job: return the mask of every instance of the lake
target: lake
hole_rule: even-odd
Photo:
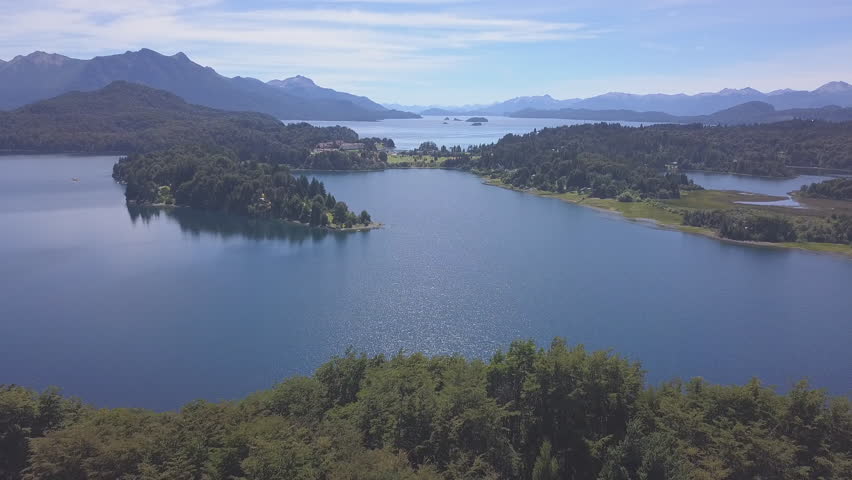
[[[358,211],[367,208],[384,229],[358,233],[326,233],[280,223],[255,221],[183,209],[164,211],[127,209],[121,188],[109,177],[115,158],[58,156],[0,156],[0,382],[41,388],[52,384],[99,406],[135,406],[169,410],[193,399],[235,399],[294,374],[306,374],[348,346],[373,353],[407,351],[485,357],[517,338],[532,338],[544,345],[556,335],[595,349],[609,348],[642,362],[652,383],[675,377],[702,376],[713,382],[742,383],[755,376],[784,389],[803,376],[837,394],[852,394],[852,260],[792,250],[749,247],[657,228],[565,202],[483,185],[478,177],[458,171],[412,170],[318,174],[332,193]]]
[[[495,142],[507,134],[524,134],[541,128],[588,123],[590,122],[581,120],[522,118],[513,118],[501,116],[487,116],[488,122],[477,127],[465,121],[468,117],[452,117],[445,123],[444,116],[425,116],[419,119],[390,119],[373,122],[365,121],[307,121],[314,126],[345,126],[352,129],[362,137],[392,138],[398,150],[408,150],[416,148],[424,141],[429,140],[433,141],[439,146],[460,146],[465,148],[471,145],[487,144]],[[653,123],[617,122],[629,126],[649,125]],[[463,121],[452,121],[452,118],[458,118]],[[287,121],[287,123],[296,123],[299,121]]]

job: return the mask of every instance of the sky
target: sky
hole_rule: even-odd
[[[612,91],[636,93],[693,93],[748,86],[766,91],[783,88],[813,89],[831,80],[852,81],[852,0],[737,0],[634,0],[630,1],[554,0],[329,0],[325,1],[219,0],[0,0],[0,60],[40,50],[84,59],[148,47],[168,55],[183,51],[193,60],[228,76],[251,76],[265,81],[302,74],[330,88],[371,97],[375,101],[413,105],[454,105],[489,103],[518,96],[549,94],[560,99],[592,96]]]

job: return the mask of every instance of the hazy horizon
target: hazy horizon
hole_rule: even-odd
[[[322,86],[366,96],[378,102],[411,105],[447,105],[488,104],[519,96],[550,95],[558,99],[590,97],[608,92],[690,94],[749,87],[765,92],[780,89],[812,90],[828,82],[852,80],[852,65],[838,60],[852,55],[851,4],[822,0],[803,6],[797,2],[754,2],[747,4],[693,0],[646,0],[638,2],[574,2],[569,6],[554,1],[530,0],[521,8],[511,2],[465,2],[454,0],[331,0],[320,2],[295,2],[194,0],[178,7],[164,0],[121,0],[105,4],[91,0],[36,1],[6,6],[0,58],[5,60],[39,50],[81,59],[147,48],[169,55],[182,51],[194,61],[227,76],[251,76],[265,81],[303,74]]]

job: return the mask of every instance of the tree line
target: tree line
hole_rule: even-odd
[[[0,112],[0,150],[14,151],[100,153],[140,154],[187,146],[221,147],[232,151],[239,159],[289,165],[298,168],[325,168],[322,163],[310,157],[317,144],[330,141],[359,142],[358,134],[346,127],[316,127],[306,123],[286,124],[271,116],[252,112],[230,112],[189,104],[171,93],[127,82],[115,82],[101,89],[90,92],[73,92],[26,106],[11,112]],[[362,140],[368,148],[363,152],[344,156],[346,160],[332,167],[349,169],[373,168],[378,161],[377,143],[393,149],[393,140],[370,138]]]
[[[852,178],[838,178],[802,186],[799,193],[807,197],[832,199],[839,200],[852,200]]]
[[[144,205],[178,205],[253,217],[294,221],[316,226],[336,228],[369,225],[373,220],[365,210],[358,215],[350,211],[346,203],[336,200],[334,196],[326,191],[324,184],[316,179],[309,180],[305,175],[294,177],[287,166],[242,160],[235,154],[226,150],[196,147],[177,147],[165,151],[130,155],[121,159],[113,168],[113,177],[126,185],[127,202]]]
[[[738,209],[720,210],[683,210],[683,225],[711,228],[722,237],[735,240],[769,242],[810,242],[852,244],[852,216],[833,214],[829,216],[797,216],[781,215],[746,209]]]
[[[619,198],[625,201],[647,198],[680,198],[680,190],[698,188],[687,176],[676,171],[668,172],[665,167],[669,157],[653,159],[628,146],[633,135],[641,129],[613,124],[596,124],[541,129],[522,135],[507,135],[496,143],[468,149],[468,155],[446,161],[445,166],[473,169],[518,188],[536,188],[543,191],[558,192],[578,191],[602,198]]]
[[[380,479],[601,479],[852,479],[852,413],[848,397],[831,397],[801,381],[783,395],[753,379],[742,386],[718,386],[697,378],[647,387],[640,365],[608,351],[589,352],[556,339],[546,350],[529,341],[516,341],[506,352],[497,352],[488,362],[455,356],[395,355],[370,357],[350,351],[325,363],[311,377],[294,377],[239,401],[215,403],[195,400],[176,412],[156,413],[141,409],[96,409],[49,389],[40,393],[17,386],[0,387],[0,477],[7,479],[257,479],[333,480]]]
[[[629,189],[644,198],[676,197],[679,189],[689,185],[683,177],[666,175],[662,172],[686,170],[703,170],[772,176],[793,176],[792,166],[852,169],[852,123],[836,123],[794,120],[770,124],[733,126],[663,125],[628,127],[617,124],[585,124],[543,129],[522,135],[507,135],[494,144],[469,148],[470,156],[446,162],[446,166],[480,170],[492,174],[517,187],[533,187],[549,191],[565,191],[589,188],[594,196],[615,197]]]

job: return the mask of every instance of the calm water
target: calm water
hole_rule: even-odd
[[[240,397],[294,373],[306,373],[349,345],[371,352],[419,351],[485,356],[516,338],[534,338],[543,343],[558,335],[593,348],[611,348],[642,361],[652,381],[700,375],[715,382],[743,382],[753,375],[783,387],[804,376],[836,393],[852,394],[852,260],[801,252],[746,247],[654,228],[570,204],[482,185],[475,176],[455,171],[413,170],[318,175],[333,193],[356,209],[366,208],[387,227],[367,233],[325,234],[275,223],[258,222],[180,209],[172,212],[129,211],[109,173],[115,158],[46,157],[0,157],[0,383],[17,383],[39,388],[54,384],[99,405],[170,409],[194,398],[227,399]]]
[[[786,199],[772,202],[739,202],[760,205],[772,205],[797,207],[801,205],[788,195],[792,191],[798,190],[804,185],[821,182],[836,177],[808,175],[803,175],[792,178],[779,179],[775,178],[724,174],[709,172],[688,172],[688,176],[697,184],[707,189],[740,191],[777,196],[786,197]]]
[[[426,116],[420,119],[391,119],[374,122],[355,121],[351,122],[327,121],[309,121],[312,125],[321,126],[343,125],[354,130],[362,137],[393,138],[397,149],[404,150],[416,148],[423,142],[429,140],[433,141],[439,146],[460,146],[464,147],[495,142],[507,134],[524,134],[540,128],[587,123],[588,121],[557,119],[514,118],[499,116],[487,116],[489,121],[480,126],[473,126],[466,121],[467,116],[453,117],[445,124],[444,116]],[[618,122],[625,125],[638,126],[638,122]],[[463,121],[453,121],[452,118],[458,118]]]

